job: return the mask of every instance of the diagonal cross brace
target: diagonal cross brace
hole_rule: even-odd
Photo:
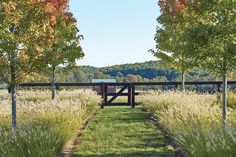
[[[113,96],[106,104],[111,104],[119,95],[120,94],[124,92],[127,88],[129,86],[126,85],[116,93],[117,94]]]

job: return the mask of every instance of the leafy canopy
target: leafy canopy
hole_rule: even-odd
[[[156,51],[152,51],[153,55],[162,60],[165,65],[174,67],[180,71],[184,73],[190,69],[193,65],[193,63],[191,57],[187,52],[188,50],[188,46],[185,38],[184,37],[184,31],[190,26],[188,20],[188,19],[190,15],[186,12],[187,2],[183,0],[161,0],[159,1],[159,5],[161,8],[161,13],[162,13],[158,18],[157,20],[160,25],[157,27],[156,36],[155,34],[156,47]]]
[[[42,67],[43,53],[45,49],[50,48],[52,44],[56,42],[55,37],[55,33],[52,27],[57,23],[56,18],[58,16],[61,9],[67,7],[66,1],[44,0],[2,0],[0,3],[0,68],[1,66],[0,74],[4,81],[10,84],[15,84],[15,82],[20,82],[24,76],[32,72],[36,71]],[[12,82],[12,74],[15,74],[16,80]]]

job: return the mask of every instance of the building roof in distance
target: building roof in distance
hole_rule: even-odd
[[[92,79],[92,83],[114,83],[117,81],[114,79]]]

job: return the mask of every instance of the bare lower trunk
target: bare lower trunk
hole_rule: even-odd
[[[11,93],[12,107],[12,128],[15,129],[16,129],[16,89],[13,85],[13,87],[11,87]]]
[[[14,131],[16,128],[16,78],[15,69],[13,65],[15,64],[13,63],[11,63],[11,68],[10,66],[11,70],[11,83],[10,87],[11,89],[11,93],[12,109],[12,127]]]
[[[228,73],[224,72],[223,77],[223,94],[222,109],[222,123],[224,128],[226,128],[227,122],[226,123],[227,119],[227,74]]]
[[[55,80],[55,67],[52,67],[53,71],[52,69],[52,100],[55,100],[55,93],[56,89]]]

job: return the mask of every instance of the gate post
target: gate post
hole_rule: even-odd
[[[175,90],[178,90],[179,85],[177,84],[175,84]]]
[[[220,89],[221,85],[220,83],[217,83],[217,92],[220,93]]]
[[[133,83],[131,83],[131,86],[132,90],[131,88],[132,96],[131,94],[132,100],[132,108],[135,108],[135,84]]]
[[[101,109],[104,109],[105,101],[105,86],[104,82],[102,83],[101,84],[101,88],[102,100]]]
[[[221,84],[219,83],[217,83],[217,101],[219,102],[221,98],[221,89],[220,91]]]
[[[107,101],[108,95],[107,97],[108,93],[108,85],[106,84],[104,84],[104,94],[105,92],[104,97],[104,102],[106,105]]]
[[[56,90],[59,91],[60,90],[59,83],[56,83]]]
[[[132,101],[131,98],[132,100],[132,83],[129,83],[128,86],[128,105],[132,106],[132,102],[131,104]]]

